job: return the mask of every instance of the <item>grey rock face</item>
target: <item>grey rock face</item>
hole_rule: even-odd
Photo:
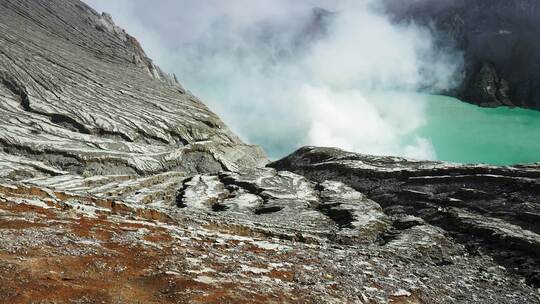
[[[34,170],[48,166],[72,173],[86,175],[135,174],[143,175],[177,170],[192,172],[217,172],[224,169],[234,170],[239,166],[260,166],[267,161],[260,148],[244,144],[199,100],[174,81],[174,77],[166,74],[153,64],[137,41],[115,25],[109,15],[100,15],[81,2],[64,0],[44,1],[1,1],[0,39],[0,147],[7,154],[16,155],[27,163],[34,162]]]
[[[343,183],[365,194],[369,198],[379,203],[387,215],[404,217],[394,223],[395,228],[415,226],[423,221],[443,229],[459,242],[465,245],[470,254],[486,254],[492,257],[503,266],[524,276],[531,284],[540,285],[540,225],[540,166],[536,165],[511,167],[471,166],[437,162],[418,161],[392,157],[377,157],[346,152],[338,149],[306,147],[299,150],[289,156],[269,165],[280,170],[287,169],[315,181],[335,180]]]
[[[469,102],[485,106],[495,106],[508,105],[536,109],[540,109],[540,44],[537,38],[540,33],[540,4],[534,0],[513,1],[497,0],[479,0],[475,1],[457,0],[424,0],[414,1],[384,0],[385,8],[399,20],[406,20],[430,26],[434,25],[439,33],[438,41],[440,47],[448,47],[448,41],[452,41],[458,49],[464,53],[465,61],[465,75],[462,87],[451,94]]]

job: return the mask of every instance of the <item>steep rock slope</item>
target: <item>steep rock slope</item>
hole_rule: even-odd
[[[0,160],[14,161],[11,155],[17,155],[16,163],[35,169],[36,173],[57,174],[67,172],[85,175],[108,174],[148,174],[169,171],[205,172],[264,164],[266,158],[260,148],[243,144],[202,102],[175,82],[174,77],[164,73],[147,57],[137,41],[115,25],[110,16],[98,14],[81,2],[64,0],[14,1],[0,1],[0,116],[0,145],[5,154],[1,154]],[[2,173],[17,175],[8,169]]]
[[[516,106],[540,110],[540,44],[537,38],[540,33],[540,2],[533,0],[508,1],[504,0],[422,0],[414,1],[384,0],[386,9],[400,20],[413,21],[422,25],[434,26],[441,35],[438,39],[439,47],[448,47],[448,41],[453,41],[459,50],[463,52],[465,59],[465,71],[463,86],[452,94],[465,101],[484,106]]]

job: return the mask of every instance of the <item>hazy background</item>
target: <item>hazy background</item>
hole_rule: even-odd
[[[96,10],[111,13],[115,22],[139,39],[149,56],[166,71],[175,73],[182,84],[201,98],[238,134],[247,142],[262,145],[272,158],[278,158],[303,145],[333,146],[364,153],[401,155],[419,158],[436,158],[432,143],[418,132],[426,122],[425,101],[423,96],[411,92],[435,92],[451,88],[457,83],[461,64],[461,54],[434,49],[434,31],[411,24],[395,24],[377,8],[377,1],[257,0],[163,0],[157,1],[135,0],[86,0]],[[329,14],[313,8],[323,8],[334,13]]]

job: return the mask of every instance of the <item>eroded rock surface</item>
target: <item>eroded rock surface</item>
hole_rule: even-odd
[[[135,174],[145,175],[169,171],[216,172],[223,170],[234,170],[242,166],[257,166],[265,163],[265,157],[260,148],[244,144],[198,99],[175,82],[173,77],[162,72],[146,55],[137,41],[115,25],[110,16],[98,14],[82,2],[65,0],[42,1],[26,0],[0,1],[0,149],[10,155],[17,155],[22,162],[39,172],[50,173],[46,168],[49,164],[63,171],[82,175]]]
[[[293,171],[315,181],[337,180],[361,192],[381,205],[389,216],[405,216],[409,220],[398,219],[396,228],[414,226],[424,221],[445,230],[457,242],[465,245],[469,253],[475,255],[488,254],[501,265],[521,275],[536,286],[540,285],[540,221],[540,165],[505,167],[496,167],[480,165],[471,166],[437,162],[417,161],[394,157],[377,157],[346,152],[338,149],[306,147],[281,160],[271,164],[271,167]]]
[[[31,303],[35,298],[58,303],[82,302],[129,303],[143,300],[147,303],[443,303],[539,303],[540,297],[537,288],[525,282],[525,276],[503,266],[489,254],[472,250],[470,244],[461,242],[453,231],[423,218],[381,208],[379,204],[342,182],[334,181],[313,182],[297,174],[261,168],[247,172],[225,172],[215,175],[196,175],[184,178],[177,175],[176,196],[168,199],[160,195],[155,199],[137,201],[131,193],[91,195],[110,189],[105,182],[103,188],[77,189],[78,180],[72,182],[56,180],[47,187],[33,185],[37,180],[0,185],[0,270],[2,274],[1,298],[13,303]],[[459,208],[461,220],[475,229],[495,229],[507,235],[508,222],[488,222],[483,218]],[[516,230],[514,237],[535,242],[535,233]],[[115,183],[139,187],[149,180],[135,182],[119,178]],[[58,190],[69,185],[71,192]]]
[[[267,159],[260,148],[244,144],[196,98],[150,61],[137,41],[115,25],[108,14],[98,14],[78,0],[0,0],[0,265],[0,303],[483,303],[540,303],[538,268],[539,168],[535,165],[504,168],[415,161],[397,158],[364,156],[333,149],[305,148],[266,168]]]

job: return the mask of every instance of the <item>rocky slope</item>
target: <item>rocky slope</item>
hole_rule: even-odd
[[[384,0],[386,9],[400,21],[406,20],[434,27],[441,36],[438,39],[440,47],[448,47],[448,41],[452,41],[465,56],[465,73],[462,87],[452,94],[466,101],[484,106],[516,106],[540,110],[540,44],[537,38],[540,33],[540,2],[533,0],[507,1],[503,0],[479,0],[475,1],[457,0],[420,0],[414,1]]]
[[[1,0],[0,5],[0,116],[0,303],[473,303],[540,303],[539,250],[539,166],[493,167],[460,165],[358,155],[334,149],[306,148],[270,165],[260,148],[242,143],[205,105],[152,63],[135,39],[113,24],[112,19],[75,0]]]
[[[0,145],[5,154],[0,154],[0,161],[14,162],[10,155],[17,155],[16,163],[33,169],[31,175],[76,173],[80,175],[113,174],[148,174],[170,171],[180,167],[190,172],[211,171],[264,164],[264,154],[259,148],[243,144],[204,104],[174,81],[174,77],[165,74],[148,59],[137,41],[115,25],[109,15],[99,15],[81,2],[64,0],[46,1],[7,1],[0,1],[0,101]],[[13,175],[18,173],[6,167],[2,174]]]
[[[417,161],[393,157],[377,157],[346,152],[339,149],[306,147],[281,160],[269,165],[275,168],[289,170],[318,182],[329,180],[340,181],[378,202],[388,216],[397,218],[393,226],[409,228],[426,222],[443,229],[457,241],[465,245],[470,254],[488,254],[511,271],[521,274],[533,285],[540,285],[540,234],[540,165],[508,167],[470,166],[438,162]],[[388,237],[391,241],[395,236],[390,234]]]

